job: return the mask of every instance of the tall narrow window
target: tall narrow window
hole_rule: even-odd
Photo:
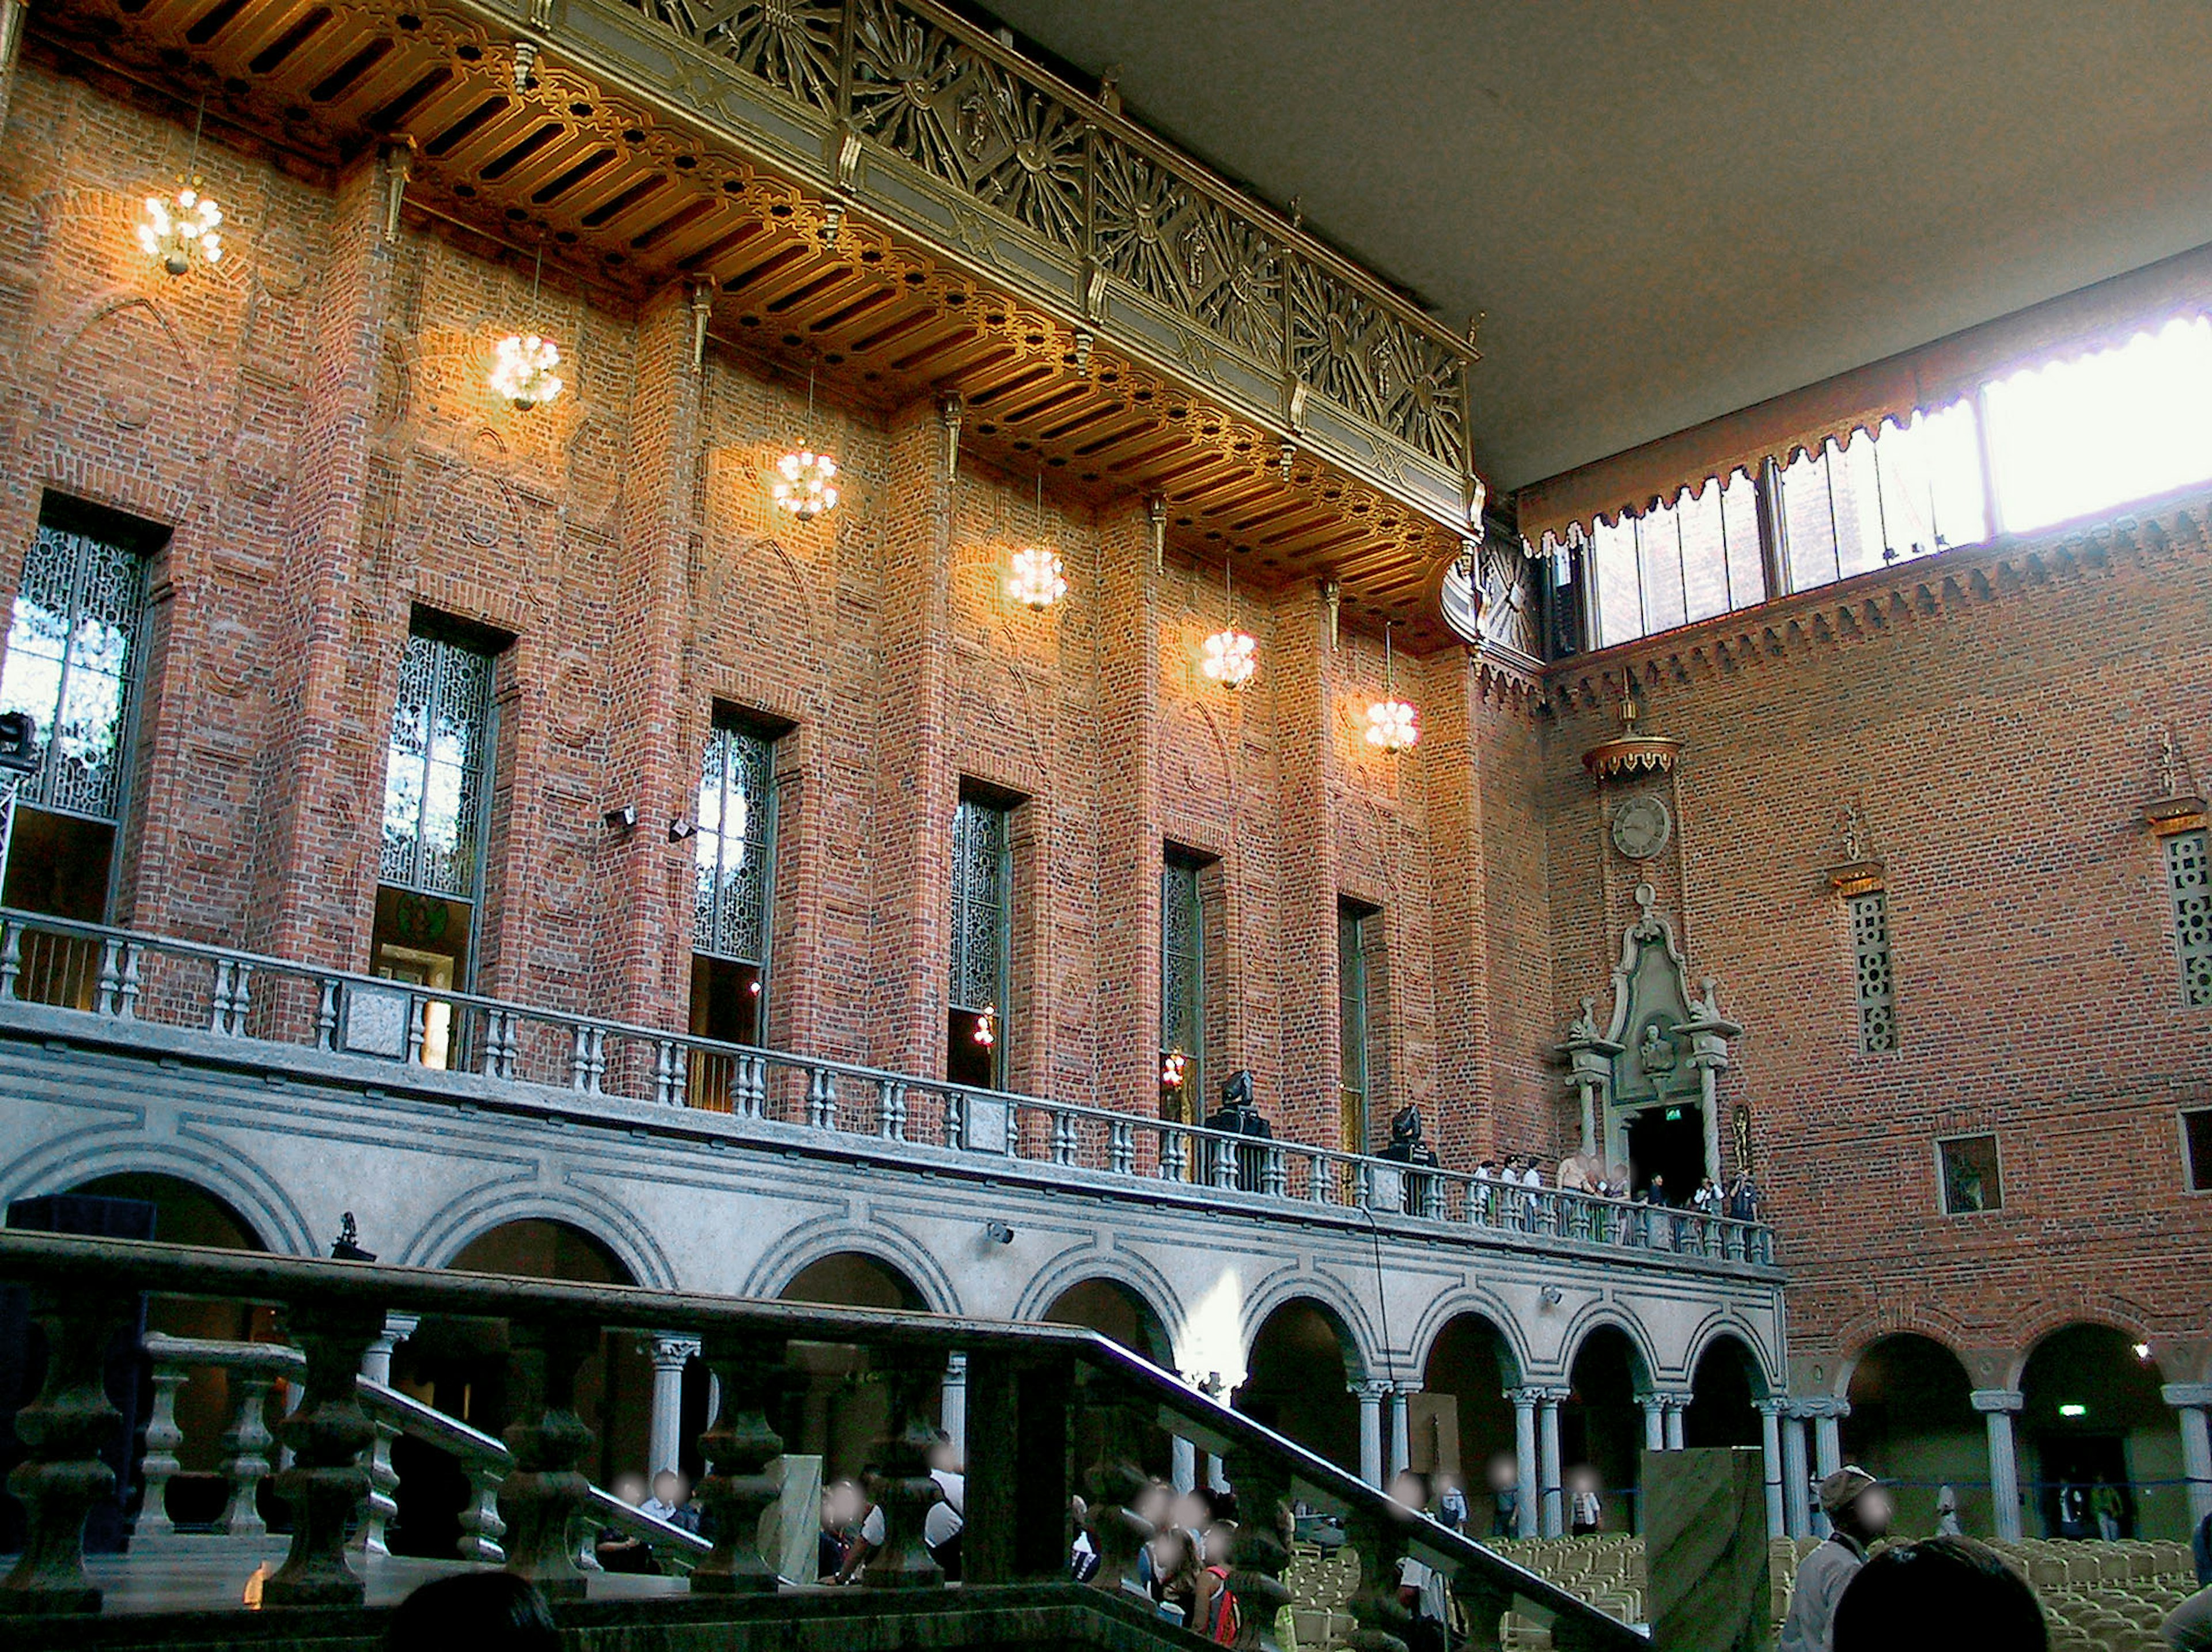
[[[1860,1048],[1865,1053],[1887,1053],[1897,1048],[1893,970],[1885,891],[1878,890],[1850,897],[1849,906],[1856,966]]]
[[[768,732],[719,706],[702,751],[696,807],[693,956],[690,1031],[731,1043],[758,1044],[764,1035],[773,903],[774,742]],[[690,1098],[692,1105],[727,1110],[732,1069],[726,1059],[695,1061]]]
[[[1347,1152],[1370,1151],[1370,1048],[1371,1014],[1369,945],[1381,914],[1375,908],[1346,900],[1340,902],[1338,944],[1340,982],[1340,1147]]]
[[[1200,860],[1185,853],[1170,848],[1164,861],[1161,875],[1161,1002],[1160,1037],[1163,1114],[1195,1124],[1206,1108],[1204,919],[1200,890]]]
[[[2194,1007],[2212,1005],[2212,881],[2208,880],[2208,832],[2199,830],[2177,833],[2163,840],[2172,906],[2175,938],[2185,1003]]]
[[[38,768],[21,781],[6,859],[3,901],[9,906],[94,923],[109,919],[113,872],[127,801],[133,702],[143,647],[147,556],[161,544],[164,531],[75,501],[49,497],[25,562],[10,620],[4,669],[0,671],[0,709],[28,714],[34,722]],[[27,999],[90,1007],[92,947],[56,934],[27,935],[17,993]]]
[[[470,982],[489,811],[495,659],[493,652],[428,616],[419,616],[405,643],[390,730],[372,968],[380,976],[434,989],[467,988]],[[453,1060],[452,1005],[433,1002],[423,1013],[420,1056],[424,1066],[446,1066]]]
[[[955,814],[951,861],[951,942],[946,1075],[953,1082],[996,1089],[1002,1084],[1010,975],[1011,901],[1011,806],[976,795],[963,795]]]

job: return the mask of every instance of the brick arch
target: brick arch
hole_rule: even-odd
[[[156,1143],[102,1133],[100,1137],[72,1136],[43,1145],[0,1169],[0,1208],[15,1200],[64,1190],[104,1176],[128,1174],[161,1175],[186,1182],[230,1207],[249,1230],[274,1254],[313,1257],[323,1254],[315,1230],[289,1191],[242,1155],[227,1154],[178,1142]],[[338,1212],[329,1213],[333,1232]]]
[[[2107,1330],[2129,1339],[2155,1345],[2150,1327],[2143,1321],[2109,1311],[2084,1311],[2075,1305],[2054,1306],[2023,1322],[2023,1331],[2005,1368],[2003,1388],[2019,1390],[2033,1357],[2044,1344],[2063,1331],[2078,1327]],[[2154,1351],[2153,1369],[2164,1374]]]
[[[1845,1327],[1842,1343],[1846,1351],[1835,1358],[1836,1371],[1830,1390],[1837,1397],[1846,1396],[1856,1369],[1871,1350],[1882,1342],[1900,1336],[1918,1336],[1936,1344],[1956,1358],[1972,1387],[1973,1369],[1966,1333],[1948,1317],[1916,1306],[1863,1316]]]
[[[470,1244],[493,1230],[519,1221],[534,1219],[560,1223],[580,1230],[606,1247],[639,1286],[671,1291],[682,1287],[666,1253],[655,1236],[629,1212],[608,1200],[571,1188],[492,1185],[477,1188],[451,1203],[418,1231],[394,1260],[410,1266],[445,1267]]]

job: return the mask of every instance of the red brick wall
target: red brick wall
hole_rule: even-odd
[[[2212,1101],[2212,1010],[2184,1007],[2160,850],[2138,811],[2154,787],[2154,728],[2169,722],[2200,776],[2212,776],[2204,685],[2212,679],[2212,552],[2201,529],[2205,500],[2154,503],[2137,524],[1903,567],[1577,662],[1556,674],[1544,750],[1558,1028],[1583,993],[1603,993],[1636,874],[1600,841],[1599,796],[1578,756],[1611,731],[1623,671],[1641,683],[1645,730],[1681,738],[1677,846],[1653,866],[1662,908],[1675,919],[1692,975],[1717,974],[1724,1011],[1746,1027],[1721,1095],[1750,1106],[1768,1206],[1787,1240],[1794,1351],[1806,1357],[1852,1352],[1885,1328],[1915,1325],[1963,1351],[2023,1351],[2040,1332],[2069,1318],[2095,1318],[2148,1337],[2171,1380],[2186,1380],[2205,1332],[2212,1203],[2184,1193],[2178,1106]],[[1823,870],[1845,859],[1842,812],[1857,799],[1887,876],[1901,1048],[1892,1054],[1860,1054],[1853,958],[1844,907]],[[1940,1215],[1933,1145],[1938,1136],[1994,1131],[2000,1139],[2005,1210],[1963,1218]],[[1968,1360],[1978,1382],[2002,1383],[2004,1363]]]

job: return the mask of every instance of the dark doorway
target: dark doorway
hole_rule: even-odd
[[[1706,1174],[1702,1110],[1695,1104],[1683,1103],[1649,1108],[1632,1116],[1628,1126],[1627,1144],[1634,1187],[1639,1193],[1657,1176],[1663,1176],[1665,1197],[1669,1204],[1686,1204]]]
[[[2136,1513],[2128,1476],[2124,1438],[2116,1435],[2039,1435],[2036,1455],[2041,1469],[2039,1493],[2045,1532],[2056,1537],[2090,1539],[2100,1536],[2100,1514],[2116,1519],[2115,1537],[2124,1540],[2135,1536]]]

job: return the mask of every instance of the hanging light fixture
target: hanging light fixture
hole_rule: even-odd
[[[149,195],[144,201],[144,215],[137,229],[141,246],[173,276],[185,276],[198,261],[211,265],[220,262],[222,249],[219,231],[224,217],[216,202],[203,191],[196,168],[204,113],[204,96],[197,115],[185,180],[173,197]]]
[[[776,463],[773,494],[777,507],[800,520],[810,520],[835,508],[840,497],[835,480],[839,471],[836,460],[826,453],[815,452],[810,439],[798,449],[784,454]],[[810,364],[805,429],[811,430],[814,405],[814,367]]]
[[[489,380],[491,388],[522,412],[553,402],[565,386],[556,371],[562,358],[557,346],[550,340],[535,333],[502,337],[495,348],[495,359]],[[532,310],[536,308],[542,281],[543,242],[538,249],[531,301]]]
[[[1256,643],[1255,638],[1236,628],[1231,563],[1224,562],[1224,596],[1228,623],[1225,629],[1206,638],[1200,670],[1206,676],[1231,691],[1243,689],[1249,681],[1256,670]]]
[[[1062,560],[1055,551],[1033,545],[1016,550],[1012,560],[1012,573],[1006,584],[1006,594],[1018,604],[1036,610],[1049,608],[1065,595],[1068,587]],[[1038,514],[1042,517],[1042,471],[1036,478]]]
[[[1388,754],[1397,755],[1413,749],[1419,738],[1418,714],[1413,705],[1395,698],[1394,663],[1391,651],[1390,621],[1385,623],[1386,697],[1368,706],[1365,738],[1370,744]]]

